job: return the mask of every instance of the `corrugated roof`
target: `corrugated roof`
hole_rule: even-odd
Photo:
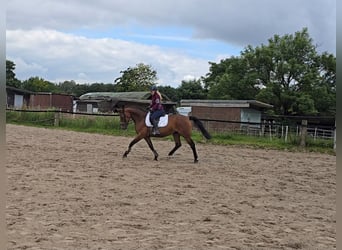
[[[80,100],[95,100],[93,99],[100,100],[106,100],[110,99],[121,100],[125,99],[136,100],[149,100],[152,94],[148,91],[137,91],[135,92],[93,92],[84,94],[79,97]],[[162,94],[163,99],[166,101],[170,101],[170,100],[166,95]]]
[[[250,107],[252,106],[262,108],[273,108],[273,105],[272,105],[255,100],[199,100],[185,99],[180,101],[182,107],[183,106],[195,106],[216,107]]]
[[[30,94],[34,93],[34,92],[27,90],[18,88],[11,86],[7,86],[6,84],[6,90],[10,90],[16,92],[26,94]]]
[[[99,99],[113,99],[111,98],[119,99],[123,98],[127,99],[134,99],[145,100],[149,99],[150,95],[150,92],[90,92],[92,93],[87,93],[83,95],[79,96],[80,100]]]

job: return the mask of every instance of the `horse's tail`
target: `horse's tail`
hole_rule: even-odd
[[[211,135],[209,133],[205,128],[202,122],[197,118],[193,116],[189,116],[189,119],[193,121],[194,121],[194,123],[200,130],[206,139],[211,139]]]

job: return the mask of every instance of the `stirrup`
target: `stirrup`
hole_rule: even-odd
[[[153,126],[152,130],[152,134],[155,135],[159,135],[160,133],[160,132],[158,128],[154,128]]]

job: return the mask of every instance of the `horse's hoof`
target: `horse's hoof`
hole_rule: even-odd
[[[198,163],[198,159],[196,159],[195,158],[194,163]]]

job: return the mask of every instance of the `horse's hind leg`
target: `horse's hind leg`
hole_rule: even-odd
[[[158,158],[158,154],[154,148],[154,147],[150,138],[151,137],[146,137],[144,138],[150,148],[154,154],[154,160],[156,160],[157,162]]]
[[[175,144],[174,148],[170,151],[168,155],[171,156],[173,155],[176,150],[180,147],[181,147],[181,142],[179,133],[175,132],[174,134],[173,132],[173,136],[175,143]]]
[[[193,152],[194,159],[194,163],[197,163],[198,161],[198,156],[196,151],[196,147],[194,141],[189,137],[185,137],[185,138],[187,142],[190,146]]]

